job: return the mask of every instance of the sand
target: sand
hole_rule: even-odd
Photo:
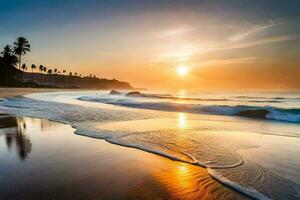
[[[69,91],[71,89],[60,89],[42,88],[1,88],[0,86],[0,98],[2,98],[14,96],[18,96],[27,94],[32,93],[52,92],[60,91],[64,91],[68,90]]]
[[[102,140],[85,137],[74,134],[74,129],[67,125],[46,120],[23,117],[14,117],[6,115],[0,115],[0,124],[0,199],[245,199],[245,197],[224,186],[209,176],[206,169],[194,165],[173,161],[163,157],[139,150],[111,144]],[[14,89],[6,88],[0,90],[0,98],[34,92],[41,92],[55,91],[51,89]]]

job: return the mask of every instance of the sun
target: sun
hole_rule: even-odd
[[[184,76],[188,73],[188,69],[184,66],[179,66],[177,69],[177,73],[182,76]]]

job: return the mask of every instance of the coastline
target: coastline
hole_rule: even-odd
[[[189,164],[171,160],[166,158],[143,151],[111,144],[102,140],[84,137],[75,134],[73,129],[68,132],[69,137],[79,138],[79,140],[89,140],[84,145],[89,146],[89,143],[97,143],[97,151],[92,150],[87,156],[93,155],[97,157],[90,157],[89,172],[90,177],[86,179],[81,183],[65,183],[63,190],[54,190],[55,199],[59,198],[63,199],[65,193],[62,191],[69,187],[71,193],[75,186],[77,191],[92,185],[95,187],[95,182],[101,185],[105,188],[107,194],[101,194],[88,188],[89,198],[93,199],[100,196],[104,197],[122,199],[154,199],[197,199],[201,198],[210,199],[241,199],[246,197],[224,186],[209,175],[206,169]],[[47,89],[1,88],[0,93],[1,98],[9,97],[31,93],[39,92],[62,91],[62,89]],[[60,134],[61,130],[70,129],[71,126],[45,120],[40,120],[52,124],[57,124],[61,128],[54,129],[55,134]],[[108,188],[102,181],[116,184],[126,191],[125,193],[119,193],[112,188]],[[102,167],[102,164],[111,166],[110,169]],[[129,186],[127,185],[137,181],[139,184]],[[100,151],[105,151],[105,154],[96,155]],[[50,193],[44,190],[45,194],[39,193],[43,195]],[[130,177],[128,180],[128,173],[130,173]],[[97,173],[93,172],[97,168]],[[117,177],[115,172],[119,172]],[[73,161],[77,159],[72,157]],[[99,175],[99,167],[101,171]],[[77,175],[79,179],[81,175]],[[115,153],[119,154],[116,157]]]
[[[4,87],[0,87],[0,98],[6,98],[15,96],[19,96],[28,94],[33,93],[38,93],[53,92],[64,91],[83,90],[81,89],[66,89],[48,88],[13,88],[9,87],[5,88]]]

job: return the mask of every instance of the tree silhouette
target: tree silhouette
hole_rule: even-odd
[[[33,72],[36,68],[36,65],[34,64],[31,65],[32,75],[32,83],[33,81]]]
[[[44,75],[42,75],[44,67],[45,66],[41,65],[39,67],[39,71],[41,72],[40,77],[40,81],[42,85],[43,79],[42,81],[43,77],[42,76]]]
[[[22,70],[25,71],[27,70],[27,68],[26,64],[23,64],[21,67]]]
[[[10,45],[6,45],[1,53],[2,57],[0,55],[0,66],[1,64],[0,72],[0,76],[3,75],[3,78],[0,78],[0,83],[2,80],[4,84],[7,85],[8,83],[8,81],[14,81],[13,79],[13,75],[14,75],[16,71],[14,67],[17,64],[18,60],[16,56],[13,53],[12,47]]]
[[[21,69],[22,59],[22,55],[26,55],[27,52],[30,52],[30,47],[31,49],[29,42],[26,38],[22,37],[18,37],[16,42],[14,42],[14,50],[15,56],[16,54],[19,58],[19,70]],[[22,71],[21,73],[23,73]]]
[[[23,72],[27,70],[27,67],[25,63],[21,66],[22,71],[23,69],[22,76],[22,83],[23,81]]]
[[[54,85],[56,88],[56,76],[58,71],[56,67],[54,70]]]
[[[47,71],[47,67],[44,66],[43,69],[43,70],[46,74]],[[43,88],[44,86],[45,78],[47,77],[44,77],[43,82]]]
[[[47,74],[51,75],[52,74],[52,70],[50,69],[48,69]]]

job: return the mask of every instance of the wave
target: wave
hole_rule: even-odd
[[[143,93],[136,91],[132,92],[130,92],[124,95],[124,96],[129,97],[135,97],[148,98],[161,99],[178,100],[182,101],[185,100],[190,101],[188,100],[195,101],[228,101],[231,99],[223,98],[201,98],[187,97],[183,97],[173,96],[169,94],[153,94]],[[118,93],[121,95],[122,95],[122,93]]]
[[[26,108],[24,109],[17,109],[15,113],[44,118],[70,124],[75,128],[77,134],[104,139],[109,142],[121,145],[140,149],[161,155],[176,160],[188,162],[192,164],[207,167],[210,175],[222,183],[236,190],[253,198],[263,199],[294,199],[289,197],[295,194],[294,190],[299,186],[295,186],[281,178],[276,177],[270,181],[269,177],[273,177],[266,170],[261,173],[257,173],[258,168],[243,164],[239,165],[243,160],[235,150],[231,151],[234,146],[229,138],[226,143],[218,142],[226,140],[216,140],[217,136],[213,136],[217,133],[215,129],[211,132],[198,134],[188,130],[184,133],[180,130],[151,131],[146,133],[127,133],[123,131],[111,132],[102,129],[108,122],[115,121],[121,121],[121,123],[126,123],[124,121],[136,120],[138,113],[125,112],[114,110],[97,109],[69,104],[42,102],[24,98],[14,98],[2,103],[4,106]],[[190,112],[200,113],[204,112],[211,113],[222,113],[225,115],[232,115],[247,116],[259,109],[276,109],[272,108],[241,106],[208,106],[193,104],[186,105],[164,102],[139,102],[134,99],[106,98],[100,98],[96,96],[79,97],[80,100],[107,103],[115,105],[129,106],[159,110],[164,109],[170,111],[180,109]],[[259,111],[255,117],[259,117],[273,114],[270,112]],[[245,138],[246,143],[238,142],[238,144],[243,146],[248,144],[247,137],[238,137],[242,139]],[[246,181],[255,181],[249,185],[241,184],[243,180]],[[273,194],[284,195],[285,198],[281,196],[273,198]],[[299,111],[290,110],[291,113],[299,114]],[[264,189],[275,188],[270,191],[265,191]],[[219,136],[228,137],[220,132]],[[144,119],[144,114],[137,118]],[[238,170],[246,165],[246,169]],[[275,180],[278,184],[272,185]],[[176,137],[176,143],[173,142]],[[230,169],[230,173],[226,171]],[[267,177],[262,179],[259,177]]]
[[[242,101],[243,102],[264,103],[277,103],[286,101],[290,100],[299,101],[300,99],[299,97],[273,97],[253,96],[232,96],[224,98],[206,98],[190,97],[178,96],[174,96],[170,94],[160,94],[142,93],[138,91],[136,91],[125,93],[114,91],[112,92],[116,92],[120,95],[122,95],[128,97],[139,97],[146,98],[167,99],[173,100],[196,101],[234,101],[238,102]]]
[[[300,100],[300,98],[298,97],[271,97],[255,96],[237,96],[234,98],[241,99],[259,99],[272,100],[270,101],[275,100],[281,100],[279,101],[286,100]]]
[[[295,101],[299,101],[300,99],[299,97],[272,97],[252,96],[231,96],[227,97],[207,98],[192,97],[178,96],[174,96],[170,94],[160,94],[144,93],[137,91],[128,92],[128,93],[112,90],[109,95],[117,95],[127,97],[152,98],[150,99],[165,99],[177,101],[228,101],[241,102],[262,103],[278,103],[291,100]]]
[[[114,98],[91,96],[85,96],[77,98],[79,99],[77,100],[97,102],[114,105],[135,108],[157,110],[166,111],[183,112],[199,114],[213,114],[218,115],[237,116],[253,118],[257,118],[269,120],[275,120],[289,122],[300,122],[300,109],[288,109],[280,108],[269,106],[264,107],[243,105],[230,106],[226,105],[212,105],[190,104],[184,104],[173,102],[156,102],[138,101],[134,99],[122,98]]]

